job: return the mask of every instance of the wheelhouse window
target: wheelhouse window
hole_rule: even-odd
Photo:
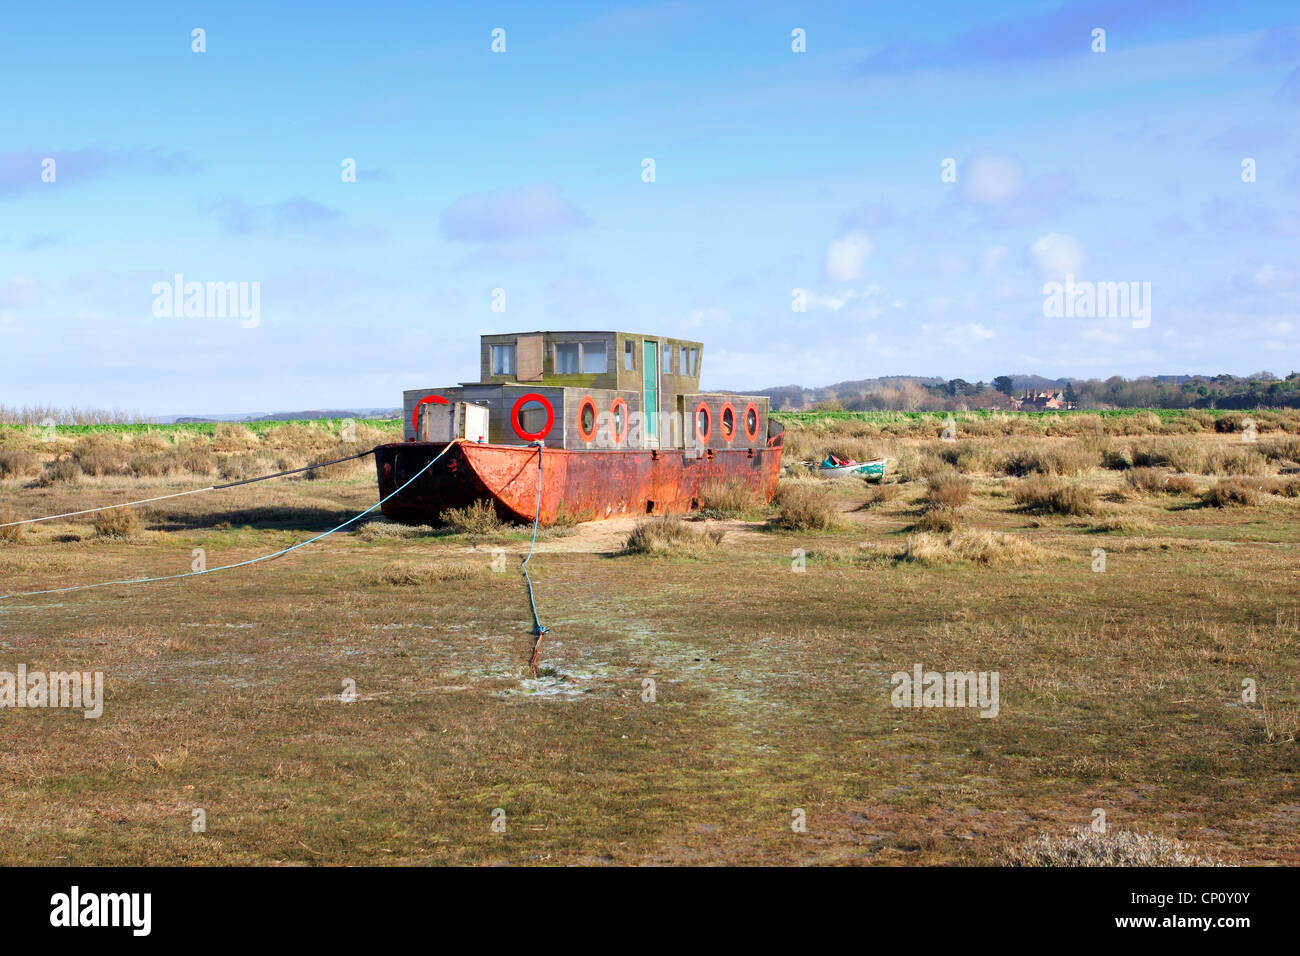
[[[690,375],[689,364],[689,349],[686,346],[680,347],[679,374],[686,375]]]
[[[666,342],[663,346],[662,367],[662,374],[671,374],[672,346]]]
[[[578,374],[580,370],[580,363],[581,347],[579,343],[564,343],[555,345],[555,368],[556,374]]]
[[[698,376],[699,372],[699,356],[700,350],[697,348],[684,349],[683,354],[684,363],[683,368],[683,374],[694,376]],[[685,362],[688,358],[690,363]]]
[[[605,374],[608,370],[607,350],[605,341],[590,341],[582,343],[582,371],[586,374]]]
[[[629,339],[625,341],[624,362],[624,369],[630,371],[635,369],[635,354],[636,350],[634,341]]]
[[[491,366],[493,375],[515,375],[516,363],[516,348],[514,344],[508,345],[491,345]]]

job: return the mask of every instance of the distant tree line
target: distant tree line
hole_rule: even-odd
[[[903,410],[918,411],[999,408],[1011,408],[1011,399],[1029,391],[1063,391],[1065,400],[1082,409],[1129,408],[1159,408],[1244,409],[1264,407],[1300,408],[1300,372],[1291,371],[1284,379],[1266,371],[1243,377],[1225,374],[1210,376],[1146,376],[1129,379],[1116,375],[1106,379],[1048,379],[1037,376],[1000,375],[991,382],[905,376],[845,382],[822,388],[792,386],[763,390],[777,409]]]

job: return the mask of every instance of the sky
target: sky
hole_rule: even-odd
[[[907,374],[990,380],[999,374],[1094,377],[1300,369],[1300,4],[1276,2],[1075,2],[504,4],[223,2],[6,4],[0,33],[0,404],[122,408],[151,415],[398,406],[402,390],[477,379],[480,333],[610,328],[702,340],[704,388],[742,389]],[[1121,282],[1136,295],[1120,314],[1050,313],[1048,289]],[[220,315],[207,286],[231,283],[246,297],[244,313]],[[199,287],[190,310],[171,308],[176,276]]]

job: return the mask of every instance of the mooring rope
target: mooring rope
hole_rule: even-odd
[[[538,458],[538,483],[533,533],[529,551],[520,566],[526,582],[534,623],[535,640],[530,658],[530,668],[535,673],[542,637],[549,629],[540,622],[533,587],[527,566],[534,553],[540,518],[540,510],[543,480],[542,475],[542,456],[544,445],[540,440],[536,442]]]
[[[134,506],[204,492],[226,489],[242,485],[298,473],[361,458],[374,454],[374,448],[356,455],[271,474],[164,495],[117,504],[65,513],[0,523],[0,527],[7,527],[47,521]]]
[[[190,577],[238,568],[274,559],[309,545],[343,529],[359,520],[401,492],[434,464],[461,439],[455,439],[398,488],[375,504],[339,525],[312,538],[275,552],[229,565],[170,575],[132,579],[11,594],[0,595],[0,600],[85,590],[111,586],[147,583]]]

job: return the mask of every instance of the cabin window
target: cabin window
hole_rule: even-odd
[[[630,371],[635,369],[635,349],[633,340],[625,340],[624,369]]]
[[[699,372],[699,348],[684,349],[683,354],[684,366],[681,374],[693,376],[698,376]],[[689,363],[685,362],[689,358]]]
[[[689,375],[689,352],[688,348],[684,346],[680,348],[679,375]]]
[[[723,408],[721,418],[721,426],[723,438],[729,442],[733,437],[735,430],[735,420],[734,409],[730,404],[726,404]]]
[[[602,341],[582,342],[582,371],[586,374],[606,374],[608,367],[606,343]]]
[[[580,370],[580,359],[581,347],[579,343],[565,343],[555,345],[555,368],[556,374],[578,374]]]
[[[745,428],[747,437],[751,442],[755,440],[757,436],[759,423],[758,412],[754,404],[750,403],[746,408],[745,419]]]
[[[672,345],[665,343],[663,347],[662,370],[662,374],[671,374]]]
[[[492,375],[514,375],[516,366],[516,348],[515,345],[491,345],[491,359]]]

